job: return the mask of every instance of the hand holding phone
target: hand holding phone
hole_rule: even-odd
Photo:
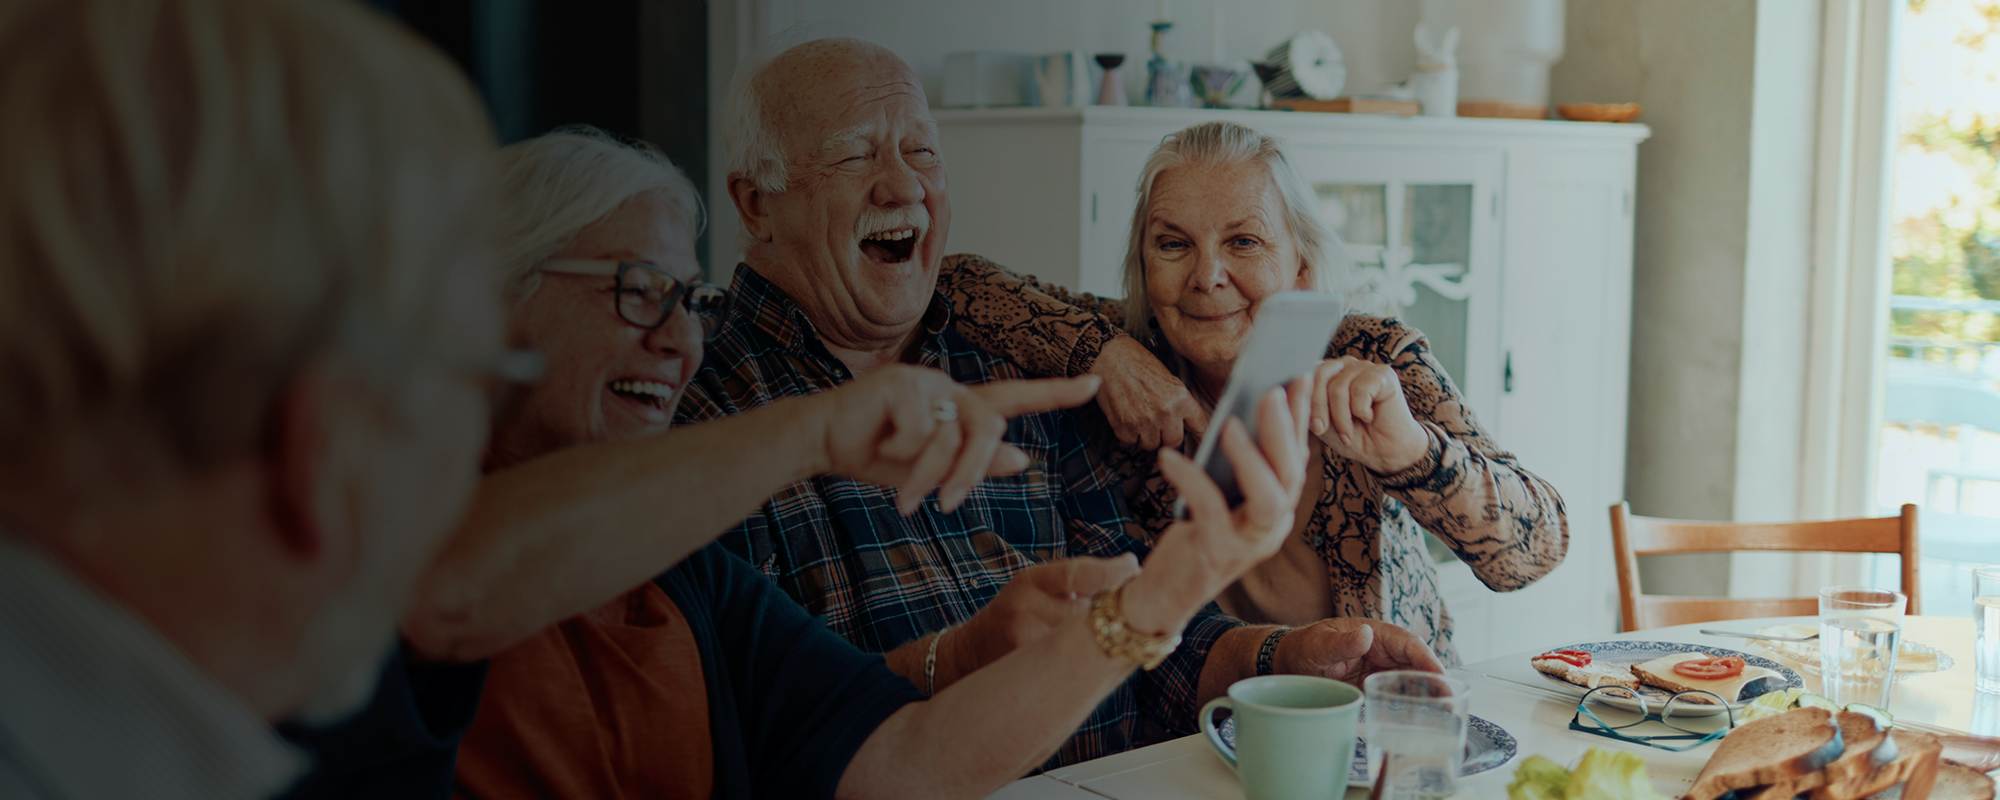
[[[1270,296],[1261,302],[1251,335],[1232,368],[1230,377],[1193,459],[1213,479],[1233,508],[1243,500],[1229,461],[1217,454],[1224,420],[1236,417],[1254,442],[1257,436],[1256,405],[1267,393],[1311,372],[1321,362],[1332,336],[1344,314],[1344,303],[1336,296],[1316,292],[1292,291]],[[1181,512],[1177,502],[1176,517]]]

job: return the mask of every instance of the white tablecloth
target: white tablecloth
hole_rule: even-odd
[[[1545,646],[1451,670],[1473,687],[1470,712],[1499,724],[1519,741],[1519,755],[1505,765],[1462,781],[1459,797],[1502,798],[1520,759],[1537,754],[1571,765],[1590,747],[1628,751],[1643,756],[1657,791],[1678,797],[1704,764],[1712,748],[1677,754],[1568,730],[1575,702],[1561,702],[1499,678],[1539,684],[1542,680],[1527,662]],[[1055,770],[1014,783],[993,797],[1014,800],[1033,798],[1116,800],[1238,799],[1242,796],[1234,775],[1201,736],[1192,736]],[[1910,617],[1905,622],[1905,638],[1940,649],[1957,662],[1949,671],[1907,676],[1898,682],[1889,709],[1898,722],[1915,722],[1986,735],[2000,735],[2000,695],[1978,695],[1973,688],[1973,624],[1966,618]],[[1766,625],[1785,623],[1815,624],[1813,618],[1782,618],[1708,623],[1623,634],[1610,638],[1674,641],[1760,652],[1742,639],[1712,637],[1695,632],[1698,627],[1751,631]],[[1806,674],[1807,689],[1818,692],[1818,678]],[[1365,789],[1350,789],[1349,799],[1366,797]]]

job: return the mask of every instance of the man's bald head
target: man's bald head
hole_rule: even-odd
[[[900,352],[932,297],[950,220],[945,171],[937,149],[937,128],[916,72],[885,47],[853,39],[823,39],[795,46],[738,79],[730,191],[744,228],[746,263],[800,303],[830,346],[858,352]]]
[[[891,50],[871,42],[852,38],[817,39],[786,49],[768,61],[747,68],[732,99],[736,103],[730,171],[745,174],[767,191],[782,191],[789,184],[788,156],[795,157],[796,133],[827,128],[825,118],[832,112],[885,92],[906,92],[927,107],[921,81],[913,68]]]

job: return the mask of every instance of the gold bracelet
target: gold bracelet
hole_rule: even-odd
[[[1156,668],[1175,651],[1182,638],[1178,631],[1162,634],[1145,633],[1134,629],[1126,619],[1122,606],[1122,591],[1129,582],[1114,589],[1096,594],[1092,599],[1089,618],[1096,642],[1102,652],[1113,658],[1130,661],[1149,671]]]
[[[951,628],[947,627],[932,636],[928,646],[924,664],[925,692],[926,696],[933,696],[935,692],[935,671],[938,648],[942,638]]]

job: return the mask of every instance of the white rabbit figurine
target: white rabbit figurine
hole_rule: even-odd
[[[1456,116],[1459,74],[1456,64],[1455,52],[1459,41],[1459,31],[1456,27],[1448,28],[1433,42],[1431,35],[1436,29],[1420,23],[1415,29],[1414,38],[1418,53],[1417,70],[1410,78],[1408,84],[1424,115],[1448,117]]]

